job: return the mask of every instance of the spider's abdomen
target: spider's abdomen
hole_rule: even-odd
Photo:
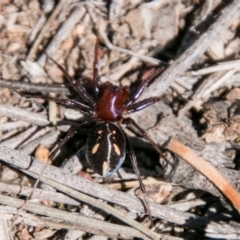
[[[103,176],[103,177],[107,177],[111,175],[120,168],[125,159],[126,151],[126,143],[125,136],[121,128],[117,125],[113,123],[109,122],[101,122],[94,127],[91,131],[89,135],[86,143],[86,147],[85,154],[87,161],[94,171]]]
[[[105,83],[100,93],[99,98],[96,104],[96,111],[97,117],[105,121],[116,121],[121,119],[123,112],[125,108],[125,104],[128,98],[129,92],[128,88],[127,87],[119,88],[107,82],[108,83]]]

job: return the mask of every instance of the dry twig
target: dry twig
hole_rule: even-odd
[[[13,89],[22,92],[41,93],[54,93],[70,95],[70,93],[69,89],[64,86],[57,85],[55,86],[51,84],[52,85],[40,84],[36,84],[28,82],[11,81],[9,80],[0,79],[0,87],[5,88]]]
[[[111,202],[124,206],[131,210],[139,212],[145,212],[145,211],[141,202],[137,197],[121,192],[111,189],[102,185],[87,181],[88,180],[75,176],[71,175],[60,169],[49,165],[46,165],[38,161],[34,161],[31,157],[15,150],[0,145],[0,152],[1,160],[11,165],[16,167],[20,170],[25,172],[30,175],[35,177],[42,173],[42,176],[53,180],[57,180],[61,184],[72,188],[83,193]],[[191,227],[198,228],[205,223],[204,219],[193,214],[186,213],[182,212],[162,206],[158,204],[153,203],[149,203],[153,216],[175,223],[179,225],[185,225]],[[45,183],[49,184],[47,180],[45,178]],[[98,200],[96,203],[96,207],[98,207]],[[44,173],[41,171],[44,167]]]
[[[96,219],[83,216],[78,214],[78,215],[52,208],[37,204],[28,202],[24,206],[24,210],[37,214],[39,214],[58,219],[62,221],[66,221],[75,226],[76,229],[84,230],[88,232],[96,233],[101,233],[107,236],[111,236],[128,235],[141,238],[148,239],[160,239],[156,234],[155,238],[154,235],[149,238],[132,228],[117,225],[100,221]],[[0,199],[0,203],[6,205],[13,207],[19,208],[23,205],[24,201],[19,199],[14,198],[2,195],[1,195]],[[145,231],[140,231],[143,232]]]
[[[40,126],[45,126],[49,124],[47,117],[41,114],[32,112],[26,110],[11,106],[2,104],[1,106],[0,104],[0,116],[7,116],[7,117],[15,119],[20,120],[31,123],[33,123]]]

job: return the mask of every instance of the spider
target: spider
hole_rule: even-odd
[[[66,107],[76,109],[90,117],[90,119],[70,129],[66,136],[52,152],[49,157],[49,159],[53,159],[57,152],[79,129],[95,124],[88,135],[85,147],[85,156],[88,163],[95,172],[107,178],[119,169],[123,163],[127,154],[128,154],[133,166],[134,171],[139,181],[141,190],[144,196],[145,207],[149,215],[151,215],[145,199],[146,190],[142,181],[140,175],[135,154],[131,145],[128,137],[123,130],[122,125],[132,125],[139,131],[144,138],[150,142],[157,151],[161,154],[161,152],[148,136],[144,130],[130,117],[125,117],[126,115],[143,109],[155,103],[161,99],[161,97],[153,97],[137,102],[143,91],[153,78],[163,70],[161,69],[154,70],[150,76],[142,82],[134,93],[130,96],[129,87],[118,87],[108,82],[101,85],[99,83],[98,60],[98,36],[97,39],[94,51],[93,74],[93,97],[72,77],[68,73],[63,66],[58,63],[46,53],[49,58],[53,61],[62,72],[76,92],[80,95],[82,102],[80,102],[70,99],[50,97],[51,96],[38,96],[37,98],[53,101]]]

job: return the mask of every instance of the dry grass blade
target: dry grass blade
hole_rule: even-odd
[[[171,151],[177,154],[190,164],[210,180],[225,196],[232,204],[239,213],[240,213],[240,195],[227,179],[215,168],[196,153],[190,148],[181,143],[172,137],[168,143],[167,143],[165,147]]]

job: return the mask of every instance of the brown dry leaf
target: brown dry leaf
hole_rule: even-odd
[[[236,100],[240,100],[240,88],[234,88],[228,92],[225,97],[226,99],[231,101]]]
[[[18,235],[18,239],[21,240],[29,240],[34,238],[29,234],[29,232],[27,228],[23,228],[17,235]]]
[[[94,181],[93,180],[92,176],[88,173],[84,171],[80,170],[77,174],[77,175],[90,181]]]
[[[237,36],[237,38],[235,38],[229,42],[225,48],[224,52],[226,57],[228,57],[232,55],[236,55],[238,53],[240,46],[240,40]]]
[[[61,49],[64,51],[69,51],[74,46],[74,42],[72,38],[69,38],[65,39],[65,42],[64,40],[61,46]]]
[[[235,116],[229,119],[228,123],[228,127],[225,130],[224,134],[226,141],[235,141],[240,135],[240,116],[236,115],[238,116]]]
[[[207,128],[202,136],[202,137],[207,143],[215,142],[217,143],[227,141],[235,141],[240,135],[240,120],[238,107],[239,105],[238,100],[239,88],[234,88],[226,95],[227,101],[221,101],[210,103],[208,105],[203,116],[207,123]]]
[[[205,132],[202,136],[202,137],[205,141],[209,143],[212,142],[220,142],[225,141],[225,139],[224,132],[227,125],[223,123],[219,123],[221,124],[217,124],[213,126],[212,127],[212,128],[205,131]]]
[[[49,148],[48,150],[45,146],[44,147],[41,143],[37,148],[35,152],[35,158],[39,160],[40,161],[47,163],[48,162],[49,152],[50,154]]]
[[[1,172],[1,181],[9,182],[15,180],[19,177],[19,174],[15,171],[14,170],[7,167],[3,167],[3,168]]]
[[[2,88],[1,90],[0,88],[0,103],[3,104],[9,104],[11,101],[11,90],[6,88]]]
[[[146,195],[148,199],[157,203],[159,203],[159,204],[164,202],[171,192],[172,190],[172,186],[169,184],[160,184],[162,185],[156,184],[150,184],[152,185],[147,185],[145,186],[147,194]],[[139,187],[135,192],[137,196],[142,197],[143,197],[143,194]]]
[[[213,125],[210,129],[206,130],[202,136],[202,140],[203,139],[208,143],[217,143],[225,141],[235,141],[240,135],[240,124],[239,117],[233,117],[235,118],[227,119],[229,123],[221,123]]]
[[[228,29],[225,30],[225,31],[218,40],[217,40],[208,48],[207,52],[210,57],[215,61],[218,61],[223,59],[235,52],[236,51],[234,47],[232,50],[230,49],[229,48],[227,52],[225,52],[225,48],[226,44],[230,43],[234,38],[236,34]],[[226,55],[226,53],[229,54],[229,55]]]
[[[45,229],[39,232],[35,232],[34,235],[35,239],[40,239],[38,240],[43,239],[47,239],[53,236],[56,232],[56,230],[49,229]]]

